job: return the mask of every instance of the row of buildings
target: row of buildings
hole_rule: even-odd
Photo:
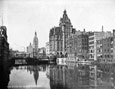
[[[67,59],[71,61],[74,60],[88,60],[92,61],[109,62],[114,62],[114,60],[115,46],[114,48],[115,42],[114,40],[115,36],[115,31],[114,29],[112,33],[111,31],[104,32],[103,25],[102,27],[102,31],[100,31],[86,32],[84,28],[84,31],[77,30],[74,28],[73,27],[69,18],[68,17],[66,10],[64,10],[63,15],[63,16],[60,20],[59,26],[58,27],[54,27],[50,29],[49,36],[49,42],[47,42],[46,47],[46,54],[49,55],[60,55],[62,54],[67,57]]]

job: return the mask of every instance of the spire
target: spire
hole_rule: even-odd
[[[37,84],[38,79],[39,77],[39,73],[36,67],[35,66],[36,70],[33,71],[34,79],[36,86]]]
[[[65,9],[63,13],[63,18],[67,18],[67,11]]]
[[[35,30],[35,36],[37,36],[37,32]]]
[[[104,31],[103,26],[102,24],[102,33]]]
[[[64,11],[64,14],[66,14],[66,8]]]
[[[85,33],[85,29],[84,27],[84,31]]]

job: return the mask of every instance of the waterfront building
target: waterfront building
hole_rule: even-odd
[[[6,26],[0,26],[0,53],[1,63],[3,61],[7,61],[8,60],[9,52],[9,44],[7,40],[7,30]]]
[[[62,31],[60,27],[55,27],[50,30],[49,39],[50,55],[51,54],[59,53],[63,51],[62,48],[63,48],[62,41],[63,41],[62,38]]]
[[[97,40],[97,61],[101,63],[112,63],[113,61],[113,37],[109,37],[99,40]]]
[[[66,10],[64,10],[63,15],[63,16],[60,20],[59,27],[61,27],[63,35],[63,54],[66,54],[67,52],[67,39],[72,35],[70,34],[75,33],[75,29],[74,29],[68,16]]]
[[[113,35],[111,32],[104,32],[103,29],[103,25],[102,27],[102,31],[100,32],[90,32],[89,35],[89,60],[92,61],[96,61],[97,59],[97,40],[99,40],[103,39],[107,37],[109,37]]]
[[[9,78],[9,73],[10,73],[8,64],[9,56],[9,44],[7,40],[7,30],[6,26],[0,26],[0,87],[3,88],[8,88],[5,86],[8,86]]]
[[[88,59],[88,48],[89,50],[88,41],[88,34],[89,33],[85,32],[85,28],[84,31],[76,31],[76,33],[71,35],[68,39],[67,42],[67,48],[68,60],[73,61],[71,60],[75,61],[85,59],[85,60]]]
[[[75,29],[73,29],[73,27],[69,18],[68,17],[66,10],[64,10],[63,15],[63,16],[60,20],[59,26],[57,27],[52,27],[54,28],[50,29],[49,38],[50,52],[52,54],[64,54],[64,56],[67,52],[67,40],[72,33],[75,33]]]
[[[39,47],[38,54],[38,58],[42,58],[40,59],[45,58],[46,58],[46,48],[44,47],[40,48]]]

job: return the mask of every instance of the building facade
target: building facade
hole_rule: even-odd
[[[7,30],[6,26],[0,26],[0,53],[1,63],[3,61],[7,61],[8,60],[9,52],[9,44],[7,40]]]
[[[40,59],[45,58],[46,58],[46,48],[44,47],[41,48],[40,47],[38,51],[39,55],[38,53],[38,58],[42,58]]]
[[[49,41],[50,53],[53,54],[62,52],[63,50],[62,51],[63,46],[62,43],[63,45],[62,41],[63,43],[62,35],[62,31],[60,27],[55,27],[51,29],[50,32],[49,37]]]
[[[68,39],[67,42],[67,50],[68,58],[70,58],[70,60],[78,58],[80,60],[84,59],[88,59],[88,51],[89,47],[88,40],[88,33],[84,31],[83,32],[81,31],[76,31],[76,33],[71,35]]]
[[[99,40],[97,40],[97,58],[98,62],[103,63],[112,63],[113,61],[113,37],[109,37]]]
[[[103,30],[100,32],[90,32],[89,35],[89,60],[94,61],[98,60],[97,59],[97,40],[105,39],[103,38],[109,37],[113,35],[111,32],[104,32]]]
[[[51,54],[58,54],[56,53],[60,54],[61,53],[66,54],[67,52],[67,40],[72,33],[75,33],[75,29],[73,29],[73,27],[69,18],[68,17],[66,10],[64,10],[63,15],[63,16],[60,20],[59,26],[57,27],[53,27],[55,28],[50,29],[49,39],[50,51]]]
[[[49,44],[49,42],[47,42],[46,45],[46,56],[50,56]]]

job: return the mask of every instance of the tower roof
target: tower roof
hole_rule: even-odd
[[[64,14],[66,14],[66,10],[64,10]]]
[[[35,30],[35,36],[37,36],[37,32]]]
[[[64,17],[60,18],[60,22],[59,25],[62,25],[67,24],[71,25],[71,22],[69,18],[68,19],[67,11],[65,9],[63,12],[63,16]]]

